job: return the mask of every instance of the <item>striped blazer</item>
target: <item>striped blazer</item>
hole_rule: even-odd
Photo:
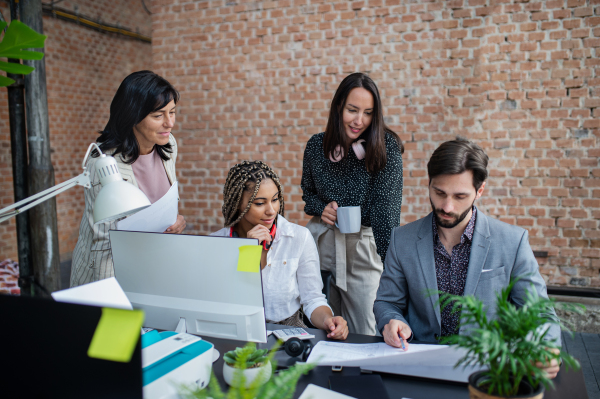
[[[81,221],[77,245],[73,252],[70,286],[73,287],[114,276],[113,262],[108,230],[117,230],[116,221],[94,225],[93,216],[93,207],[97,196],[101,188],[99,177],[96,173],[94,165],[98,158],[90,158],[87,163],[92,185],[91,189],[85,189],[85,210]],[[177,156],[177,146],[174,136],[170,135],[169,141],[173,151],[169,160],[163,161],[164,167],[171,185],[176,181],[176,173],[175,164]],[[121,153],[115,156],[120,172],[124,180],[138,187],[131,165],[125,163]],[[107,155],[112,153],[108,150]]]

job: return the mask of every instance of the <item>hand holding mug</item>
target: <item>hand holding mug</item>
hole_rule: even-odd
[[[330,225],[334,225],[337,219],[337,213],[338,205],[336,201],[331,201],[324,209],[321,218],[323,222]]]

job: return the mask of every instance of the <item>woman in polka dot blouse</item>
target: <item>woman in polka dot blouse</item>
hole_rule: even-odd
[[[392,229],[399,226],[403,188],[402,165],[403,146],[399,137],[384,124],[379,92],[373,80],[363,73],[355,73],[348,76],[342,81],[333,98],[326,130],[310,138],[305,149],[301,184],[306,214],[313,216],[307,227],[311,232],[318,248],[321,270],[331,271],[333,278],[329,302],[335,314],[342,316],[348,321],[349,332],[372,335],[377,334],[373,309],[373,305]],[[361,206],[361,230],[354,234],[342,234],[335,225],[337,218],[337,208],[345,206]]]

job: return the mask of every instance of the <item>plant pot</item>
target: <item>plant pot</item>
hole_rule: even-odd
[[[239,385],[234,382],[236,373],[243,372],[245,379],[245,384],[247,389],[257,378],[261,378],[258,386],[265,384],[270,378],[272,373],[272,368],[270,362],[267,363],[260,367],[252,368],[243,370],[235,368],[230,366],[224,361],[223,368],[223,377],[227,384],[233,387],[237,387]]]
[[[540,383],[536,391],[526,380],[521,381],[519,389],[519,394],[515,396],[502,397],[488,394],[487,391],[478,387],[479,382],[484,376],[484,371],[480,371],[469,375],[469,391],[470,399],[542,399],[544,395],[544,386]]]

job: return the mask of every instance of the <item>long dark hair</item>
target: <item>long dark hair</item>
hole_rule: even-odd
[[[338,145],[344,150],[344,157],[348,156],[349,148],[352,143],[348,140],[343,123],[343,111],[349,92],[355,88],[363,88],[370,92],[373,97],[374,103],[371,123],[362,136],[366,141],[366,151],[365,162],[367,170],[372,173],[376,173],[383,169],[387,162],[387,157],[385,141],[385,134],[388,133],[394,137],[398,143],[401,153],[405,150],[401,140],[396,133],[387,127],[383,119],[382,107],[378,88],[372,79],[364,73],[357,72],[347,76],[340,84],[332,101],[327,125],[324,137],[324,153],[327,158],[332,154]]]
[[[140,154],[140,148],[132,128],[140,123],[146,116],[164,107],[173,100],[177,103],[179,99],[179,93],[166,79],[148,70],[133,72],[122,81],[111,103],[109,120],[104,130],[100,131],[100,136],[96,141],[100,144],[100,148],[103,152],[114,149],[113,156],[121,153],[126,163],[130,164],[136,161]],[[163,161],[170,159],[169,155],[173,150],[168,142],[166,145],[155,145],[155,149]]]

